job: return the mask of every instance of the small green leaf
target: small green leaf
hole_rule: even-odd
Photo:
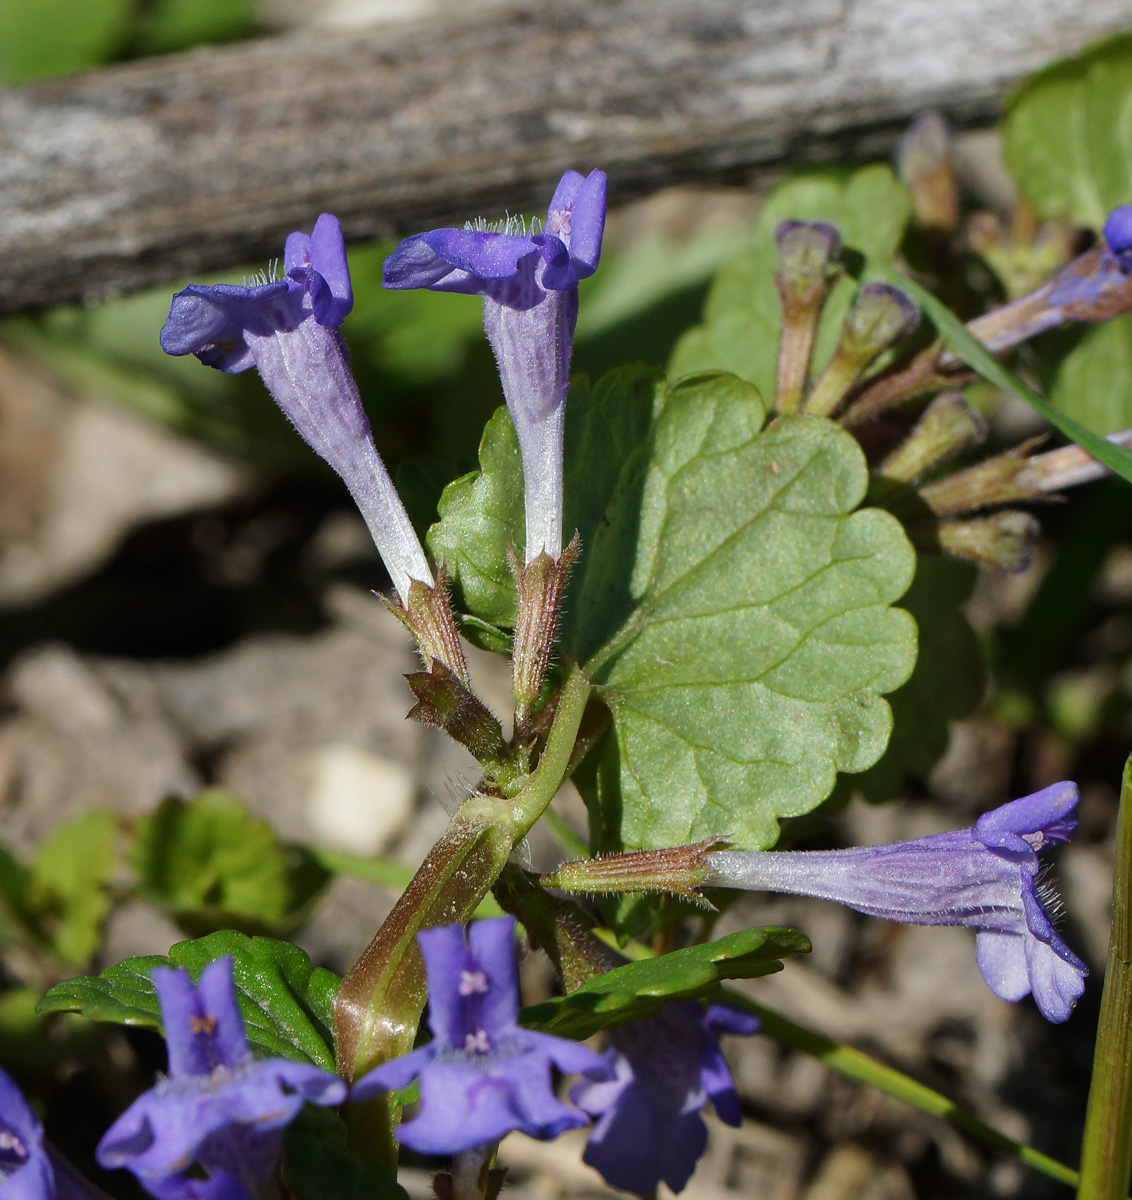
[[[280,844],[268,823],[251,815],[236,796],[220,790],[207,790],[188,802],[175,798],[166,798],[154,813],[139,822],[131,861],[142,893],[150,901],[173,912],[190,932],[201,933],[239,923],[254,930],[277,927],[302,914],[329,877],[305,851]]]
[[[500,407],[486,425],[479,449],[481,469],[455,480],[445,488],[438,506],[439,519],[427,536],[427,546],[436,559],[445,562],[456,589],[459,605],[467,612],[492,625],[514,626],[517,596],[507,557],[508,547],[522,554],[524,527],[522,472],[517,439],[506,409]]]
[[[704,323],[689,330],[678,344],[669,365],[670,377],[708,369],[725,369],[754,384],[766,398],[775,394],[781,311],[775,280],[778,259],[773,234],[783,219],[825,221],[839,228],[843,244],[871,259],[887,261],[895,255],[911,213],[908,192],[887,166],[874,165],[849,173],[830,171],[809,172],[785,181],[770,195],[755,221],[749,250],[735,256],[718,272],[704,308]],[[815,367],[819,369],[831,353],[858,286],[847,276],[837,283],[826,302],[815,352]]]
[[[893,713],[893,733],[881,761],[847,783],[875,802],[900,796],[907,775],[924,780],[948,747],[950,722],[969,715],[980,702],[985,686],[985,670],[980,645],[963,611],[978,575],[974,566],[933,555],[918,558],[913,584],[900,603],[915,619],[919,633],[917,661],[910,679],[887,698]]]
[[[869,263],[868,276],[879,278],[901,289],[917,301],[924,312],[933,323],[946,346],[961,359],[991,383],[1024,399],[1056,428],[1122,477],[1132,482],[1132,452],[1107,440],[1078,421],[1054,408],[1050,403],[1024,384],[994,358],[951,312],[932,294],[900,273],[880,263]]]
[[[1122,35],[1101,42],[1075,58],[1057,63],[1029,78],[1010,99],[1003,124],[1004,156],[1023,196],[1041,218],[1061,218],[1099,231],[1110,208],[1132,201],[1132,36]]]
[[[1079,340],[1057,364],[1048,388],[1050,400],[1056,409],[1102,435],[1132,427],[1132,317],[1125,316],[1086,329]]]
[[[808,813],[830,794],[838,771],[861,771],[881,757],[891,728],[890,710],[880,694],[905,682],[915,662],[916,628],[907,613],[890,607],[910,585],[914,555],[896,519],[875,509],[854,511],[864,495],[868,473],[858,443],[832,423],[812,416],[781,418],[763,433],[761,404],[751,388],[728,376],[692,376],[669,389],[652,437],[652,453],[640,507],[639,543],[629,584],[637,608],[614,637],[584,663],[614,717],[621,778],[599,823],[629,848],[667,846],[717,835],[749,849],[774,845],[778,816]]]
[[[581,1041],[602,1030],[654,1015],[666,1001],[694,999],[715,993],[723,980],[758,977],[782,970],[782,959],[810,952],[810,941],[800,932],[786,928],[769,928],[742,930],[716,941],[683,949],[659,957],[633,962],[600,975],[569,994],[521,1010],[519,1020],[525,1027]]]
[[[299,1200],[408,1200],[408,1194],[389,1173],[377,1164],[348,1149],[346,1128],[341,1118],[329,1110],[308,1105],[285,1131],[283,1170],[288,1192]]]
[[[43,935],[58,958],[68,964],[81,965],[89,961],[98,949],[102,926],[112,903],[107,889],[117,866],[117,822],[111,814],[94,812],[86,814],[57,828],[41,845],[27,882],[25,909],[32,923]]]
[[[93,1020],[161,1029],[160,1010],[150,976],[154,966],[184,967],[195,980],[206,964],[226,955],[232,956],[237,995],[250,1043],[260,1054],[310,1061],[327,1070],[333,1070],[332,1005],[339,980],[332,972],[312,966],[306,953],[291,944],[264,937],[250,938],[238,932],[222,931],[197,940],[178,943],[171,948],[168,958],[156,956],[129,959],[105,969],[100,975],[66,980],[50,989],[37,1008],[40,1013],[77,1012]]]

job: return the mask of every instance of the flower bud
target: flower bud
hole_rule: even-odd
[[[906,531],[914,546],[922,552],[937,553],[971,562],[986,568],[1014,574],[1026,569],[1030,562],[1040,533],[1040,525],[1030,514],[1016,510],[1008,510],[986,517],[963,521],[919,520],[906,524]]]
[[[897,146],[896,161],[899,174],[911,191],[916,222],[925,229],[952,233],[957,229],[959,220],[959,203],[951,132],[945,120],[938,113],[927,113],[915,120]]]
[[[961,451],[982,441],[986,437],[987,426],[982,417],[966,403],[958,392],[947,392],[935,398],[925,410],[916,426],[877,470],[870,492],[870,500],[876,502],[904,485],[914,481],[931,469]]]
[[[782,307],[782,328],[780,338],[777,380],[777,410],[782,413],[796,412],[799,407],[809,372],[820,316],[838,269],[835,258],[840,248],[840,236],[835,227],[824,223],[787,220],[778,225],[775,236],[779,262],[776,280]]]
[[[884,351],[916,328],[920,317],[919,309],[904,293],[885,283],[870,283],[861,288],[844,322],[838,346],[804,406],[806,412],[826,416],[833,413],[866,368]]]

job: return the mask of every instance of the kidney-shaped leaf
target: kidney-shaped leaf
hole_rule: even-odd
[[[697,376],[670,388],[656,423],[640,508],[639,543],[629,584],[637,606],[628,621],[586,664],[614,718],[620,762],[620,813],[605,812],[603,826],[620,826],[620,842],[629,847],[660,847],[716,835],[753,849],[775,843],[778,816],[808,813],[830,793],[838,771],[860,772],[881,757],[891,728],[891,711],[881,695],[906,681],[915,662],[916,630],[911,616],[891,606],[910,585],[915,555],[896,519],[876,509],[858,510],[868,474],[858,443],[831,422],[813,417],[785,417],[761,431],[762,410],[751,388],[722,376]]]

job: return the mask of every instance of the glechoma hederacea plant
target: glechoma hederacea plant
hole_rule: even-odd
[[[778,354],[769,390],[711,366],[711,319],[680,351],[696,369],[671,382],[648,368],[621,368],[596,383],[568,377],[582,281],[599,269],[605,220],[607,177],[565,172],[541,221],[474,222],[409,236],[385,261],[384,286],[479,295],[506,402],[485,432],[480,471],[451,483],[423,546],[374,444],[340,329],[353,304],[342,231],[330,214],[287,239],[282,276],[247,285],[191,285],[175,295],[160,344],[232,374],[254,366],[287,419],[346,483],[384,560],[395,594],[385,601],[416,641],[422,668],[406,677],[416,700],[409,716],[442,729],[476,757],[483,773],[357,963],[341,982],[296,966],[291,946],[218,935],[174,948],[169,965],[113,968],[96,982],[105,998],[132,969],[133,1013],[164,1030],[170,1070],[116,1119],[97,1149],[103,1167],[128,1169],[157,1200],[259,1200],[295,1169],[287,1137],[326,1138],[341,1169],[396,1172],[397,1144],[453,1160],[436,1193],[461,1200],[497,1194],[497,1142],[514,1129],[543,1140],[589,1124],[585,1159],[613,1186],[644,1195],[685,1186],[706,1143],[705,1105],[733,1124],[742,1114],[718,1038],[760,1028],[741,996],[717,994],[721,980],[764,975],[810,945],[793,929],[760,929],[630,962],[594,931],[600,923],[625,940],[664,930],[711,888],[802,893],[901,923],[971,926],[978,971],[1003,1001],[1032,998],[1047,1021],[1068,1020],[1088,972],[1055,928],[1058,901],[1038,859],[1076,829],[1077,786],[1064,781],[985,813],[972,826],[892,844],[821,851],[775,851],[779,818],[808,814],[828,797],[839,773],[861,773],[883,756],[893,722],[885,697],[907,681],[917,660],[915,622],[898,606],[922,556],[942,555],[1005,571],[1027,564],[1039,529],[1028,505],[1107,469],[1076,447],[1037,454],[1034,442],[978,459],[987,424],[960,392],[977,375],[956,325],[931,328],[909,286],[866,274],[831,219],[785,219],[773,234]],[[995,355],[1065,321],[1098,322],[1132,309],[1132,206],[1112,212],[1100,241],[1029,292],[970,322],[965,333]],[[41,1126],[11,1081],[0,1075],[0,1194],[38,1200],[86,1187],[44,1144]],[[592,852],[538,877],[520,867],[516,851],[572,774],[590,807]],[[926,228],[957,220],[931,122],[910,133],[900,160]],[[511,657],[514,714],[494,714],[473,687],[460,635]],[[521,1010],[516,957],[519,928],[558,970],[564,995]],[[261,990],[270,971],[285,978],[304,1015],[284,1036]],[[96,1010],[66,983],[47,1007]],[[472,920],[490,894],[509,916]],[[312,1116],[304,1104],[340,1109],[345,1122]],[[609,1028],[603,1053],[582,1043]],[[582,1077],[563,1093],[554,1072]]]

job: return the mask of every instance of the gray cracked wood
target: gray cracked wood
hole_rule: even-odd
[[[909,116],[934,105],[961,122],[991,117],[1006,89],[1032,70],[1107,33],[1132,26],[1132,0],[950,0],[557,0],[439,22],[385,26],[346,35],[296,35],[154,59],[0,92],[0,312],[103,297],[212,269],[274,257],[291,228],[309,227],[320,209],[338,213],[351,239],[402,233],[450,218],[542,206],[564,167],[608,169],[615,200],[676,180],[733,178],[776,159],[884,152]]]

